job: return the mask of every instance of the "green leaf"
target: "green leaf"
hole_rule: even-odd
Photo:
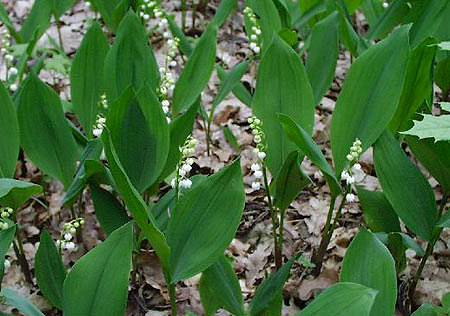
[[[427,180],[413,163],[408,158],[390,132],[385,131],[374,145],[374,163],[378,179],[388,200],[397,214],[408,227],[419,236],[424,239],[429,240],[432,238],[434,227],[437,221],[437,210],[436,203],[433,191]]]
[[[10,207],[15,210],[19,209],[26,201],[34,195],[38,194],[42,192],[42,186],[29,182],[22,181],[6,178],[0,178],[0,203],[1,205]]]
[[[223,254],[232,240],[238,228],[245,202],[245,196],[240,163],[237,159],[234,163],[211,176],[196,187],[182,195],[177,204],[169,221],[167,233],[167,239],[171,250],[170,255],[171,284],[179,281],[193,276],[203,271],[216,262]]]
[[[322,172],[330,188],[330,190],[333,196],[339,195],[342,191],[341,186],[335,175],[333,170],[322,153],[320,149],[311,137],[302,127],[298,125],[287,115],[279,114],[279,120],[288,139],[297,146],[299,150],[311,160]]]
[[[63,112],[60,99],[57,94],[34,74],[30,74],[24,82],[17,98],[20,135],[22,146],[28,157],[32,161],[44,172],[49,174],[62,182],[66,188],[70,185],[76,166],[76,162],[80,159],[80,154]]]
[[[215,15],[211,23],[214,23],[219,27],[223,24],[231,13],[231,12],[237,8],[237,0],[222,0],[219,6],[216,11]]]
[[[344,85],[338,98],[331,122],[331,145],[336,172],[339,176],[347,163],[346,157],[353,142],[358,138],[362,143],[363,152],[370,147],[382,133],[388,124],[396,110],[401,93],[401,89],[397,89],[403,85],[405,76],[409,50],[408,43],[408,26],[398,29],[386,39],[367,49],[352,65],[347,75]]]
[[[183,70],[176,84],[173,96],[173,106],[172,110],[174,114],[187,109],[196,101],[207,84],[213,71],[216,55],[217,27],[216,23],[210,23],[198,41],[193,51],[185,65]]]
[[[139,192],[143,192],[148,188],[157,180],[165,165],[169,151],[169,126],[159,101],[150,86],[144,84],[135,97],[132,97],[132,91],[126,90],[111,107],[108,114],[106,124],[110,130],[112,138],[120,160],[127,174],[135,187]]]
[[[90,137],[99,111],[98,103],[100,99],[100,96],[104,89],[104,78],[105,76],[103,66],[109,46],[100,26],[97,22],[94,22],[85,35],[78,49],[73,61],[70,74],[71,90],[71,95],[74,111],[82,126],[87,136]]]
[[[21,37],[24,42],[29,42],[35,35],[39,39],[46,31],[49,26],[53,8],[53,0],[35,0],[31,9],[31,10],[22,26],[22,27],[19,33]]]
[[[400,130],[404,131],[410,127],[410,120],[424,102],[424,101],[430,97],[432,89],[432,83],[431,74],[436,50],[434,46],[429,46],[436,41],[430,38],[425,40],[414,50],[410,54],[408,62],[404,85],[397,109],[389,125],[390,130],[394,133]]]
[[[450,194],[450,142],[434,142],[430,139],[418,139],[417,137],[407,136],[406,138],[408,145],[415,157],[417,157],[421,163],[441,185],[445,194]]]
[[[16,30],[13,23],[9,17],[8,13],[4,7],[4,3],[0,3],[0,21],[7,27],[9,31],[16,41],[16,42],[21,43],[23,42],[20,35]]]
[[[434,77],[435,82],[442,90],[444,95],[448,94],[450,90],[450,78],[448,74],[450,70],[450,57],[447,57],[439,61],[438,62],[435,68]]]
[[[97,185],[93,184],[94,185],[90,185],[90,190],[92,199],[94,206],[96,216],[101,226],[105,231],[109,235],[118,228],[122,226],[128,222],[129,218],[126,211],[122,205],[113,194]]]
[[[387,36],[389,32],[391,32],[393,28],[400,24],[405,18],[411,9],[408,5],[408,0],[393,0],[389,5],[389,6],[372,27],[372,24],[366,37],[370,40],[379,39],[383,38]]]
[[[212,315],[221,307],[233,314],[237,316],[242,316],[246,315],[244,310],[242,293],[238,279],[229,259],[223,255],[218,261],[203,272],[200,281],[199,289],[200,293],[201,301],[207,315]]]
[[[152,49],[148,44],[148,38],[146,31],[137,15],[131,9],[123,19],[119,26],[115,40],[113,45],[106,56],[104,72],[105,76],[105,85],[106,93],[109,104],[112,104],[122,93],[122,92],[131,85],[137,91],[147,83],[154,93],[158,85],[159,77],[159,72],[155,57]]]
[[[410,32],[410,44],[413,49],[419,45],[427,36],[435,36],[441,23],[445,19],[449,19],[446,16],[446,9],[450,4],[448,0],[425,0],[421,1],[416,1],[414,6],[410,13],[406,19],[408,23],[413,22]]]
[[[435,225],[438,227],[445,228],[449,228],[450,226],[450,212],[446,212],[439,220],[437,224]]]
[[[440,48],[438,49],[450,51],[450,41],[446,41],[448,42],[442,42],[437,44],[437,46]]]
[[[9,250],[14,239],[15,234],[17,226],[15,225],[3,230],[0,231],[0,288],[1,290],[1,285],[4,273],[4,272],[5,266],[4,268],[5,257]]]
[[[118,190],[128,209],[136,221],[137,224],[147,238],[161,261],[164,271],[168,271],[168,263],[170,250],[167,244],[166,239],[162,232],[160,231],[152,214],[148,212],[147,205],[138,192],[133,186],[120,162],[109,132],[107,128],[105,128],[102,134],[102,139],[104,146],[105,154],[107,158],[112,175],[117,186]]]
[[[163,179],[170,175],[175,169],[177,165],[181,158],[181,154],[179,149],[184,143],[189,135],[192,133],[193,127],[198,110],[200,104],[198,99],[183,115],[177,117],[171,121],[170,126],[170,139],[169,152],[165,166],[161,174],[160,178]]]
[[[131,222],[112,233],[105,241],[89,252],[76,262],[68,274],[64,284],[64,315],[70,316],[75,315],[91,316],[98,315],[123,315],[127,306],[128,284],[131,266],[131,261],[133,246],[133,223]]]
[[[358,196],[360,202],[365,220],[372,232],[399,232],[401,231],[399,219],[383,192],[370,191],[358,186],[357,187]]]
[[[277,113],[282,113],[288,115],[301,126],[310,134],[312,131],[314,119],[314,96],[310,85],[302,62],[299,56],[292,48],[275,34],[274,40],[263,57],[259,66],[256,90],[253,100],[252,109],[254,114],[261,119],[263,131],[267,142],[267,154],[266,161],[269,169],[272,175],[277,175],[288,154],[297,148],[291,143],[284,134],[280,123],[277,118]]]
[[[243,103],[249,107],[251,107],[252,100],[252,96],[245,86],[240,82],[238,82],[232,90],[233,94]],[[219,65],[216,65],[217,74],[219,78],[222,82],[228,78],[226,71]]]
[[[63,200],[63,204],[70,206],[74,203],[75,200],[82,191],[85,185],[91,176],[99,172],[106,173],[106,169],[103,165],[99,167],[100,161],[94,161],[99,159],[103,149],[103,145],[100,140],[96,138],[89,141],[85,148],[81,157],[80,163],[75,173],[74,179],[69,187]],[[87,161],[91,161],[88,164]]]
[[[114,16],[114,12],[116,8],[120,5],[121,1],[122,0],[91,0],[94,6],[99,12],[110,30],[115,31],[119,25],[120,20],[118,22]]]
[[[48,232],[44,230],[41,234],[39,247],[36,253],[35,262],[35,272],[38,285],[43,294],[51,303],[54,306],[61,310],[63,309],[63,284],[66,277],[66,273],[64,265],[61,259],[61,256],[52,238]]]
[[[294,151],[289,154],[284,162],[280,171],[275,180],[274,199],[275,200],[274,205],[282,211],[286,210],[292,202],[298,195],[305,186],[311,183],[311,181],[303,172],[300,167],[301,161],[304,155],[300,155],[298,151]]]
[[[227,96],[237,85],[244,74],[246,73],[249,66],[249,61],[247,60],[240,63],[236,64],[224,78],[214,99],[212,108],[211,113],[214,113],[215,108],[224,100]]]
[[[227,126],[223,126],[222,129],[225,139],[229,145],[235,149],[237,151],[239,151],[239,147],[240,147],[239,143],[236,137],[233,133],[231,129]]]
[[[306,60],[306,69],[314,94],[315,104],[319,104],[322,98],[328,90],[334,78],[337,59],[339,51],[339,42],[338,38],[339,22],[339,13],[335,11],[322,20],[313,27],[311,37],[311,42],[309,47],[308,56]]]
[[[401,133],[404,134],[411,135],[419,137],[420,139],[427,138],[434,138],[435,142],[442,141],[450,141],[450,115],[432,116],[434,115],[423,114],[423,120],[419,121],[414,120],[414,126],[410,129]]]
[[[250,316],[259,315],[270,307],[273,302],[279,297],[279,293],[281,293],[285,283],[289,277],[291,268],[294,263],[298,258],[299,254],[293,256],[290,260],[283,265],[280,269],[265,280],[263,282],[256,291],[255,295],[252,299],[249,306],[248,312]]]
[[[410,316],[438,316],[438,313],[435,312],[432,305],[428,302],[426,302],[416,311]]]
[[[59,20],[59,17],[63,15],[63,14],[74,6],[77,1],[78,0],[54,0],[54,4],[53,13],[55,16],[56,20]]]
[[[293,316],[339,316],[348,315],[369,316],[371,308],[377,295],[377,291],[358,284],[348,283],[339,283],[333,285],[324,291],[303,310]]]
[[[16,308],[26,316],[45,316],[38,308],[27,299],[21,296],[16,292],[8,288],[4,288],[0,293],[0,298],[3,298],[3,303],[7,305],[12,306]]]
[[[378,291],[378,293],[370,313],[371,316],[382,316],[394,314],[397,295],[397,280],[395,267],[395,263],[389,251],[374,235],[362,228],[358,234],[351,243],[346,252],[342,266],[340,277],[340,282],[350,282],[360,284],[371,288]]]
[[[7,91],[2,83],[0,83],[0,141],[0,177],[13,178],[16,166],[16,161],[18,157],[20,144],[18,121],[13,103]]]

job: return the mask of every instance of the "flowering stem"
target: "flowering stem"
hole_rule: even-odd
[[[175,284],[170,284],[170,282],[168,286],[169,290],[170,301],[171,311],[171,316],[175,316],[177,315],[176,302],[176,295]]]
[[[344,193],[342,200],[338,208],[337,212],[335,216],[332,225],[331,222],[332,216],[335,204],[336,197],[332,198],[327,218],[327,221],[324,230],[322,234],[321,242],[318,249],[316,253],[313,257],[312,262],[315,266],[315,267],[312,273],[315,277],[319,275],[323,264],[323,260],[330,241],[337,224],[339,218],[341,214],[346,201],[345,197],[347,193],[351,188],[349,184],[347,189]]]
[[[268,181],[267,177],[267,173],[265,165],[263,164],[262,172],[263,172],[264,185],[268,201],[269,212],[270,212],[272,223],[272,231],[274,242],[274,253],[276,270],[280,269],[282,265],[282,255],[279,248],[277,233],[277,223],[276,212],[274,208],[273,208]]]
[[[413,299],[418,282],[419,281],[426,263],[429,257],[433,252],[434,247],[443,229],[444,228],[436,228],[436,229],[432,238],[429,242],[426,249],[424,256],[422,258],[417,271],[414,277],[411,285],[409,289],[409,296],[412,306],[414,303],[414,299]],[[438,218],[441,218],[445,208],[449,195],[446,195],[441,199],[441,203],[439,211]]]

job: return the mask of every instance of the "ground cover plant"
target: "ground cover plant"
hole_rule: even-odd
[[[243,1],[59,0],[1,1],[0,12],[0,36],[0,315],[244,315],[358,315],[450,315],[449,237],[450,211],[450,0],[251,0]]]

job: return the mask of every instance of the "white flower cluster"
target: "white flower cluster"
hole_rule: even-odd
[[[5,207],[0,209],[0,230],[4,230],[9,228],[9,226],[7,222],[6,221],[11,215],[13,213],[13,209],[8,207]]]
[[[6,70],[6,80],[8,80],[10,76],[14,76],[18,74],[18,70],[13,65],[14,58],[12,54],[11,40],[11,36],[8,30],[4,29],[1,33],[2,37],[0,44],[0,53],[5,60]],[[13,82],[10,86],[11,91],[16,91],[17,89],[17,84]]]
[[[4,271],[7,272],[11,266],[11,262],[7,259],[5,259],[4,264]]]
[[[256,16],[253,11],[249,6],[244,9],[244,13],[247,18],[251,23],[251,29],[249,33],[250,47],[250,48],[255,54],[259,54],[261,50],[260,46],[261,42],[261,29],[257,20]]]
[[[389,3],[387,2],[383,2],[382,4],[383,8],[388,8],[389,7]]]
[[[108,105],[107,101],[106,94],[102,94],[100,97],[99,105],[105,109],[105,110],[108,109]]]
[[[254,140],[257,145],[253,150],[257,158],[255,163],[253,163],[251,167],[251,171],[253,172],[253,176],[254,180],[252,183],[252,189],[256,191],[260,189],[263,176],[263,171],[262,171],[264,160],[266,156],[266,148],[264,134],[262,130],[262,123],[260,119],[254,116],[253,116],[247,120],[250,125],[250,127],[254,136]]]
[[[197,144],[197,140],[191,136],[187,138],[182,148],[180,146],[180,150],[182,157],[180,161],[177,165],[177,176],[171,181],[171,185],[173,188],[178,187],[182,189],[189,189],[192,185],[192,180],[188,179],[189,173],[192,169],[192,166],[195,160],[191,157],[195,154],[195,148]]]
[[[160,68],[160,72],[161,78],[160,86],[158,90],[158,95],[161,102],[163,111],[166,115],[166,118],[169,124],[170,122],[170,118],[169,114],[170,110],[170,103],[169,99],[175,87],[175,80],[171,72],[170,73],[170,68],[177,66],[176,55],[178,49],[179,39],[175,37],[174,39],[170,38],[167,40],[168,48],[167,53],[165,57],[165,67]]]
[[[72,251],[76,251],[77,246],[76,245],[73,241],[74,236],[77,232],[78,229],[82,227],[85,223],[84,219],[82,218],[78,218],[69,222],[64,224],[64,227],[61,233],[61,240],[57,240],[57,247],[61,249]]]
[[[102,133],[105,126],[106,120],[101,114],[98,114],[97,117],[95,125],[94,124],[93,135],[96,137],[100,137]]]
[[[364,172],[363,171],[361,165],[357,162],[362,152],[361,141],[357,138],[352,145],[350,149],[350,153],[345,157],[350,161],[350,165],[341,173],[341,179],[346,182],[346,184],[351,186],[357,182],[358,178],[363,178],[357,176]],[[346,201],[351,203],[356,201],[356,195],[352,193],[348,193],[346,196]]]
[[[160,27],[164,27],[168,25],[168,21],[166,17],[166,14],[158,2],[154,1],[147,0],[143,0],[143,4],[140,6],[141,10],[139,14],[141,18],[142,18],[146,21],[150,19],[151,13],[156,18],[164,17],[159,22],[158,24]]]

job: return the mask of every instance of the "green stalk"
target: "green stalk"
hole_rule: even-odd
[[[33,282],[30,269],[25,254],[24,255],[23,245],[22,238],[21,240],[19,229],[17,229],[16,234],[16,241],[13,242],[13,248],[20,265],[23,274],[24,274],[26,281],[32,285],[33,285]]]
[[[284,241],[283,237],[284,231],[284,218],[286,210],[286,209],[280,211],[280,220],[278,236],[278,248],[280,253],[281,259],[281,264],[283,264],[283,241]]]
[[[415,292],[417,286],[422,274],[424,268],[429,257],[433,252],[434,247],[440,235],[444,228],[437,228],[434,233],[433,238],[429,242],[426,249],[425,254],[422,258],[417,271],[414,277],[411,285],[409,289],[409,297],[411,301],[411,305],[413,305],[413,299]],[[438,218],[441,218],[442,215],[449,196],[445,195],[442,199],[439,211],[439,215]]]
[[[177,316],[176,301],[176,295],[175,284],[168,283],[169,292],[170,300],[171,312],[171,316]]]
[[[183,32],[185,31],[186,23],[186,15],[187,5],[186,0],[182,0],[181,2],[182,16],[182,28]]]
[[[57,31],[58,33],[59,46],[60,45],[62,51],[64,51],[64,47],[62,38],[61,29],[61,22],[58,17],[56,20]]]
[[[276,270],[280,269],[282,265],[282,255],[279,248],[277,232],[277,224],[278,222],[276,216],[276,212],[274,208],[273,209],[272,201],[270,193],[268,181],[267,177],[267,173],[265,165],[263,164],[262,170],[263,174],[264,184],[265,189],[268,200],[268,205],[272,223],[272,231],[274,242],[274,254],[275,260]]]

